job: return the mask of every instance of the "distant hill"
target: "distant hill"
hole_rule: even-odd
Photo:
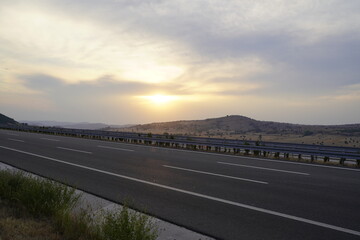
[[[102,123],[94,123],[82,122],[78,123],[70,122],[50,121],[21,121],[22,123],[26,123],[30,125],[37,126],[57,127],[67,128],[80,129],[88,129],[92,130],[112,128],[120,128],[134,126],[132,125],[110,125]]]
[[[18,122],[17,122],[13,119],[6,116],[0,113],[0,124],[18,124]]]
[[[333,134],[337,135],[360,136],[360,124],[334,125],[307,125],[262,121],[255,120],[247,117],[237,115],[201,120],[180,121],[156,123],[137,125],[131,127],[120,129],[126,131],[143,132],[162,133],[166,132],[174,134],[205,135],[203,136],[222,135],[237,135],[253,133],[266,134],[293,134],[305,136],[316,134]]]

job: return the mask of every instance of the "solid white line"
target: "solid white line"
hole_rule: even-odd
[[[71,151],[83,153],[90,154],[92,154],[92,152],[85,151],[73,149],[61,147],[56,147],[59,149],[61,149]]]
[[[181,170],[192,172],[204,174],[215,176],[221,177],[234,179],[239,180],[252,182],[257,183],[264,184],[268,184],[268,182],[266,182],[254,180],[243,178],[241,178],[225,175],[213,173],[202,171],[195,170],[184,168],[172,166],[166,165],[161,165],[168,168],[171,168]]]
[[[51,141],[56,141],[57,142],[61,140],[47,138],[41,138],[39,139]]]
[[[355,235],[360,236],[360,232],[353,230],[332,225],[304,218],[286,214],[253,206],[240,203],[232,201],[210,196],[186,190],[176,188],[139,179],[105,171],[86,166],[68,162],[32,153],[3,146],[0,146],[1,148],[25,154],[57,162],[76,167],[117,177],[133,181],[157,187],[198,197],[227,204],[260,212],[293,220],[310,224],[330,229]]]
[[[223,162],[218,162],[216,163],[230,165],[235,166],[251,168],[258,169],[273,171],[288,173],[294,174],[305,175],[309,175],[311,174],[301,172],[297,172],[284,170],[268,168],[252,166],[246,165],[238,164]]]
[[[302,166],[315,167],[328,168],[341,170],[356,171],[360,172],[360,169],[351,168],[339,167],[334,166],[320,165],[309,163],[305,163],[289,161],[283,160],[285,161],[265,158],[259,158],[243,156],[229,155],[228,154],[214,153],[198,151],[194,151],[182,149],[178,149],[163,147],[150,146],[137,144],[132,144],[116,142],[112,143],[119,144],[141,147],[153,148],[157,149],[166,150],[176,151],[193,153],[211,155],[223,157],[238,158],[245,159],[249,159],[258,161],[273,162],[285,164],[302,165]]]
[[[8,140],[20,142],[24,142],[25,141],[17,139],[9,138],[8,139]]]
[[[98,147],[103,148],[116,150],[125,151],[129,151],[133,152],[135,150],[120,148],[118,148],[106,146],[98,145]]]

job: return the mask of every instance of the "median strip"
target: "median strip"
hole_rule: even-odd
[[[180,170],[192,172],[203,174],[215,176],[227,178],[239,180],[251,182],[255,183],[264,184],[268,184],[268,182],[259,181],[250,179],[236,177],[225,175],[213,173],[202,171],[201,171],[190,169],[178,167],[166,165],[162,165],[163,167],[175,169]]]
[[[128,151],[132,152],[135,150],[120,148],[106,146],[98,145],[99,148],[103,148],[115,150],[124,151]]]
[[[117,177],[132,181],[141,183],[181,193],[193,196],[226,204],[251,210],[268,214],[292,220],[309,224],[342,232],[358,236],[360,236],[360,232],[354,230],[341,227],[308,219],[291,215],[278,212],[236,202],[206,195],[177,188],[164,185],[143,180],[131,177],[109,172],[86,166],[68,162],[36,154],[24,151],[3,146],[0,146],[0,148],[29,155],[68,165],[92,171],[102,173],[108,175]]]
[[[311,174],[300,172],[291,171],[276,169],[268,168],[252,166],[246,165],[238,164],[223,162],[218,162],[216,163],[222,164],[234,166],[240,167],[244,167],[258,169],[272,171],[288,173],[292,174],[305,175],[309,175]]]
[[[85,151],[79,150],[68,148],[60,147],[56,147],[59,149],[67,150],[70,151],[84,153],[88,154],[92,154],[92,152]]]

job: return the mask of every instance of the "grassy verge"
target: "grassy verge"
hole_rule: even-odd
[[[74,208],[80,204],[81,195],[75,193],[75,189],[44,179],[32,177],[24,173],[6,170],[0,171],[0,240],[14,239],[35,239],[39,240],[44,239],[55,240],[59,239],[78,240],[153,240],[157,238],[157,229],[153,222],[145,215],[133,212],[126,207],[114,212],[103,212],[95,218],[92,214],[92,209],[83,209],[74,212]]]
[[[0,239],[3,240],[57,240],[64,239],[55,228],[52,223],[45,219],[35,218],[23,212],[19,212],[19,210],[10,206],[6,202],[0,201]]]

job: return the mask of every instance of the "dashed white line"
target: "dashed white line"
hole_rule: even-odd
[[[8,140],[19,142],[25,142],[25,141],[18,139],[8,138]]]
[[[251,159],[257,161],[273,162],[285,164],[302,165],[302,166],[315,167],[326,168],[342,170],[360,172],[360,169],[353,168],[347,167],[340,167],[324,165],[310,163],[306,163],[290,161],[286,161],[264,158],[260,158],[244,156],[229,155],[227,154],[215,153],[198,151],[194,151],[182,149],[178,149],[163,147],[148,146],[146,145],[133,144],[117,142],[113,142],[114,144],[125,145],[136,147],[149,148],[154,148],[156,149],[167,150],[185,152],[200,154],[212,155],[217,156],[234,158],[247,159]],[[102,142],[104,141],[96,140],[91,140],[89,141],[95,141]],[[11,133],[7,133],[7,134],[12,135]],[[19,135],[15,135],[13,136],[17,136]]]
[[[3,146],[0,146],[1,148],[41,158],[53,161],[80,168],[113,176],[153,186],[177,192],[183,193],[189,195],[194,196],[205,199],[223,203],[251,210],[268,214],[292,220],[302,222],[313,225],[342,232],[358,236],[360,236],[360,232],[354,230],[341,227],[300,217],[295,216],[274,211],[249,205],[236,202],[194,192],[177,188],[164,185],[143,180],[131,177],[110,172],[86,166],[68,162],[32,153]]]
[[[227,178],[239,180],[251,182],[262,184],[268,184],[268,182],[259,181],[250,179],[242,178],[231,176],[219,174],[209,172],[201,171],[190,169],[178,167],[166,165],[161,165],[164,167],[175,169],[186,171],[198,173],[203,174],[215,176]]]
[[[92,154],[92,152],[85,151],[81,150],[74,149],[62,147],[58,147],[56,148],[61,149],[71,151],[83,153],[90,154]]]
[[[43,140],[52,141],[58,142],[61,140],[47,138],[39,138]]]
[[[119,148],[106,146],[98,145],[99,148],[103,148],[115,150],[124,151],[128,151],[132,152],[135,150],[129,149]]]
[[[194,151],[182,149],[177,149],[165,147],[160,147],[143,145],[124,143],[116,142],[116,144],[123,145],[133,146],[137,147],[150,148],[175,151],[192,153],[199,154],[212,155],[222,157],[238,158],[243,159],[249,159],[257,161],[273,162],[285,164],[300,165],[310,167],[314,167],[327,168],[334,169],[351,171],[355,171],[360,172],[360,169],[345,167],[338,167],[334,166],[322,165],[310,163],[305,163],[290,161],[283,160],[279,160],[264,158],[260,158],[244,156],[231,155],[227,154],[215,153],[198,151]]]
[[[7,135],[15,136],[19,136],[19,134],[7,133]]]
[[[290,171],[277,169],[261,167],[252,166],[248,165],[237,164],[224,162],[218,162],[216,163],[222,164],[235,166],[242,167],[258,169],[272,171],[288,173],[293,174],[305,175],[309,175],[311,174],[300,172]]]

